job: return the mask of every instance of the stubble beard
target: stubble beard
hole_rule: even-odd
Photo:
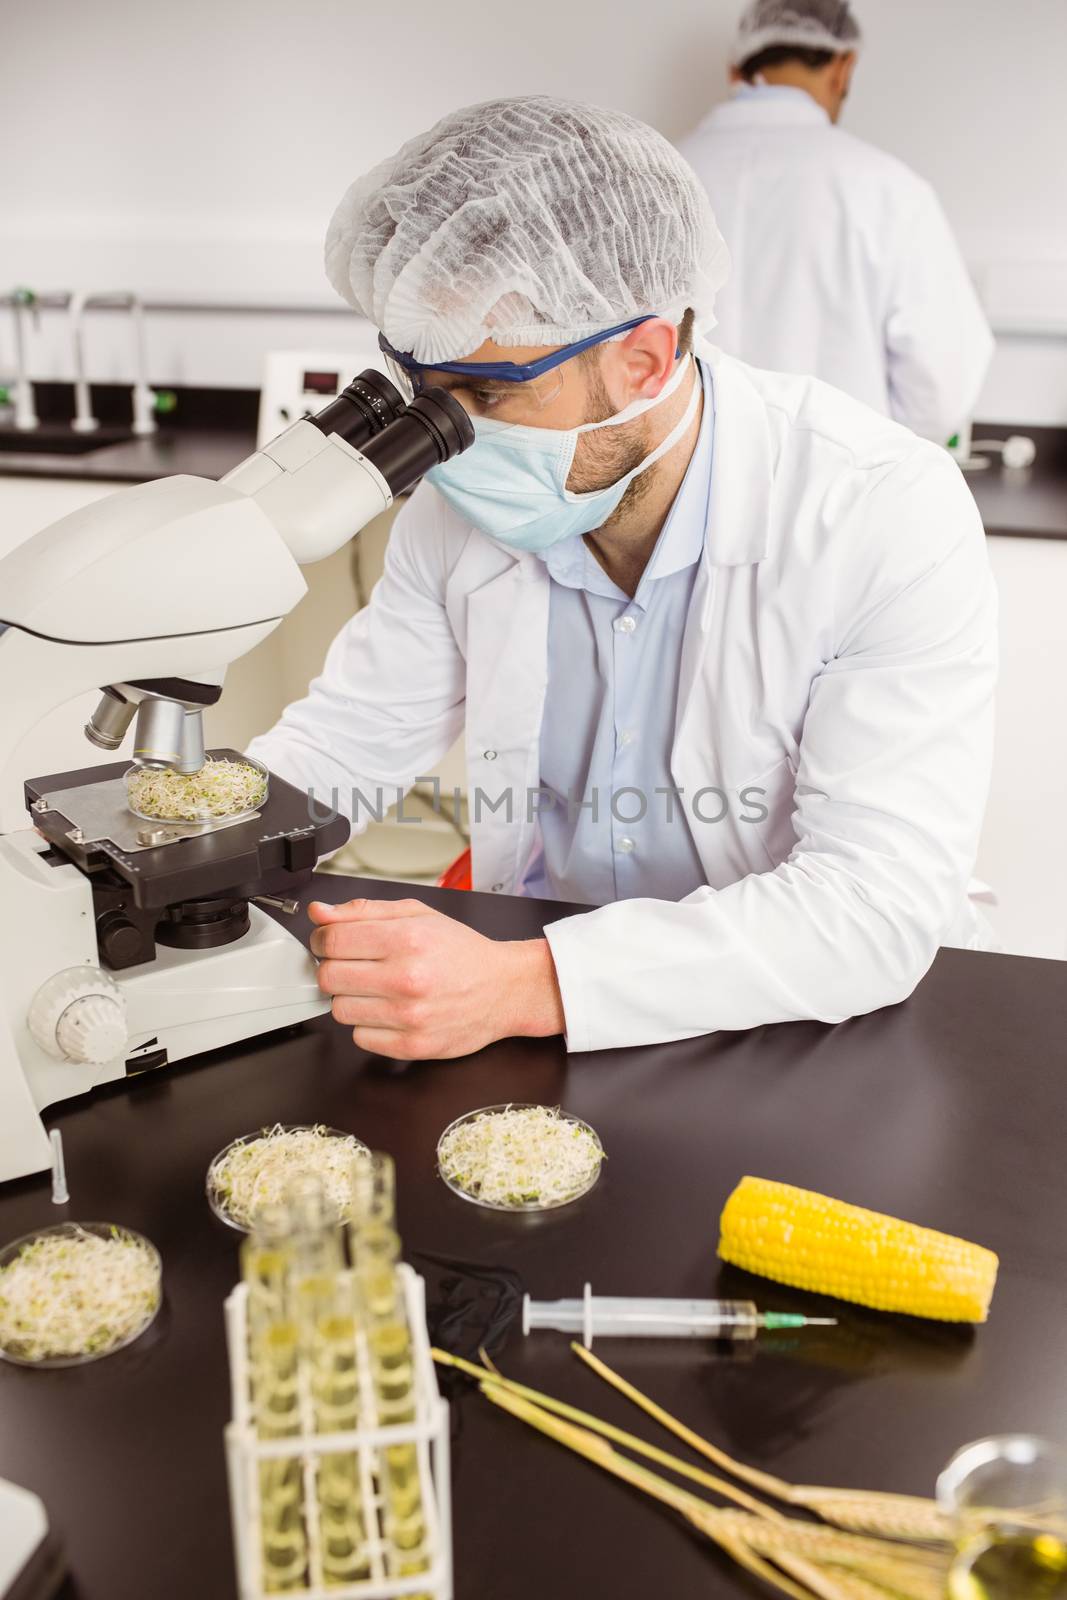
[[[586,493],[610,487],[643,462],[650,451],[647,423],[641,416],[630,423],[581,435],[566,485],[568,490],[575,493]],[[633,479],[627,486],[618,505],[601,526],[606,529],[631,514],[652,488],[658,466],[653,466]],[[589,379],[589,403],[585,422],[600,422],[611,416],[616,409],[597,369],[592,368]]]

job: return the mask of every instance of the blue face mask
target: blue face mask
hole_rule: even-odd
[[[540,553],[567,538],[593,531],[604,523],[620,503],[629,483],[659,460],[686,434],[700,399],[701,384],[695,381],[684,414],[658,447],[613,485],[587,493],[572,493],[565,488],[580,434],[623,424],[667,399],[679,386],[691,363],[684,360],[657,397],[638,401],[607,420],[563,430],[507,424],[493,419],[474,418],[475,442],[466,452],[432,469],[427,477],[456,511],[481,531],[514,549]]]

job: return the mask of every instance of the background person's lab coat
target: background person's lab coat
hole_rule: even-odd
[[[671,773],[688,806],[705,787],[762,789],[766,820],[753,823],[736,797],[723,821],[691,824],[708,883],[681,902],[630,899],[560,921],[548,929],[573,1050],[633,1045],[793,1019],[839,1020],[906,998],[942,945],[981,942],[965,890],[979,835],[990,766],[995,655],[995,602],[979,514],[949,455],[818,382],[758,372],[720,355],[712,363],[716,435],[704,549],[685,630]],[[496,802],[511,791],[511,812],[471,805],[474,888],[516,893],[538,839],[525,794],[538,786],[551,578],[537,556],[515,554],[468,525],[426,484],[395,521],[381,583],[331,646],[321,678],[249,752],[324,802],[385,786],[387,802],[435,766],[465,725],[469,781]],[[704,815],[722,808],[705,796]]]
[[[713,110],[679,146],[705,185],[731,255],[731,274],[716,303],[716,340],[723,349],[758,367],[817,376],[934,440],[945,444],[970,418],[994,348],[992,336],[946,218],[930,185],[896,159],[833,125],[824,110],[804,90],[784,86],[750,88]]]

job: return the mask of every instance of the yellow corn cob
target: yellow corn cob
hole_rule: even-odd
[[[782,1183],[745,1176],[728,1199],[720,1221],[719,1258],[762,1276],[870,1307],[948,1321],[985,1322],[998,1271],[998,1256],[981,1246]]]

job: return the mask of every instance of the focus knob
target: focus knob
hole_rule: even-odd
[[[56,1027],[55,1036],[63,1055],[69,1060],[78,1063],[106,1064],[125,1050],[128,1038],[123,1006],[108,995],[94,994],[72,1002],[63,1013]]]
[[[96,967],[84,966],[67,969],[56,974],[40,987],[30,1005],[27,1020],[30,1033],[41,1048],[54,1057],[82,1064],[100,1064],[111,1060],[125,1051],[128,1040],[124,997],[118,985],[105,973]]]
[[[145,959],[141,931],[120,912],[113,911],[104,914],[97,922],[97,944],[99,953],[113,969],[120,970]]]

